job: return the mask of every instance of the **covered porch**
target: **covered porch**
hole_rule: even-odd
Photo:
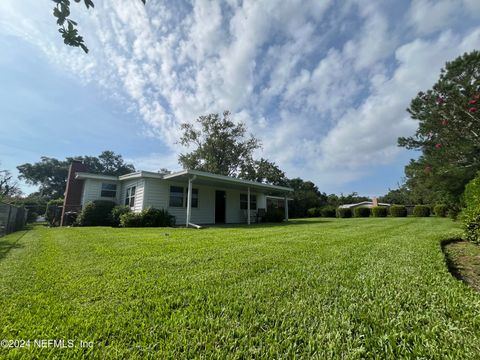
[[[214,206],[214,224],[233,223],[228,215],[233,212],[240,211],[246,216],[242,222],[250,224],[258,219],[259,213],[265,215],[266,210],[266,197],[272,195],[284,199],[284,219],[288,222],[288,194],[294,190],[290,188],[260,183],[258,182],[239,179],[227,176],[219,175],[193,170],[186,170],[176,173],[164,175],[163,179],[178,183],[182,183],[186,185],[187,189],[185,223],[185,227],[198,226],[192,222],[192,195],[196,196],[194,186],[207,186],[214,189],[208,200],[212,202]],[[232,192],[239,193],[238,199],[227,199],[227,194]]]

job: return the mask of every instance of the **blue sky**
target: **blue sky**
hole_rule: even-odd
[[[200,115],[230,109],[236,120],[246,122],[250,131],[263,142],[263,149],[256,154],[273,160],[291,177],[301,177],[315,182],[321,191],[381,195],[401,182],[404,165],[417,154],[396,147],[396,137],[412,135],[417,127],[405,111],[411,99],[420,91],[432,87],[444,63],[467,51],[480,48],[480,1],[473,0],[372,1],[368,0],[208,1],[148,1],[145,7],[137,0],[96,0],[94,11],[87,11],[80,5],[72,4],[72,17],[77,21],[90,49],[90,54],[63,45],[51,14],[53,2],[46,0],[1,0],[0,5],[0,108],[0,167],[14,171],[18,164],[38,161],[42,155],[60,158],[76,155],[96,155],[107,149],[120,153],[138,169],[155,170],[162,168],[179,169],[176,159],[179,153],[186,150],[177,144],[180,122],[192,122]],[[26,193],[34,189],[22,184]]]

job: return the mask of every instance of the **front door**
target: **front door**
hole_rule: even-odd
[[[225,223],[226,203],[226,195],[225,191],[218,191],[217,189],[215,199],[215,222],[216,224],[221,223]]]

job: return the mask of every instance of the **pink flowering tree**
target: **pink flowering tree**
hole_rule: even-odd
[[[414,136],[405,138],[399,138],[399,146],[421,151],[422,155],[416,160],[412,160],[406,168],[407,184],[412,190],[421,188],[421,192],[426,192],[431,198],[430,202],[445,200],[452,203],[458,203],[465,184],[474,177],[475,173],[480,169],[480,52],[474,51],[447,63],[445,68],[441,70],[440,79],[431,89],[420,93],[412,101],[408,110],[412,118],[418,121],[418,128]]]

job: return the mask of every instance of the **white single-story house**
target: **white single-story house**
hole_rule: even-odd
[[[391,204],[385,203],[379,203],[376,197],[372,198],[372,201],[365,201],[357,203],[351,204],[347,204],[341,205],[338,207],[343,208],[348,208],[353,209],[359,207],[365,207],[370,208],[378,206],[389,207],[391,206]]]
[[[264,214],[267,209],[267,197],[272,196],[282,196],[285,200],[285,220],[288,220],[288,204],[287,195],[294,190],[286,187],[272,185],[194,170],[187,170],[166,174],[144,171],[139,171],[119,176],[109,176],[90,173],[83,171],[82,164],[72,163],[69,174],[65,195],[64,212],[71,211],[78,211],[89,202],[97,200],[111,200],[118,204],[129,206],[135,213],[150,207],[166,210],[176,218],[176,225],[253,223],[258,219],[257,214]]]

